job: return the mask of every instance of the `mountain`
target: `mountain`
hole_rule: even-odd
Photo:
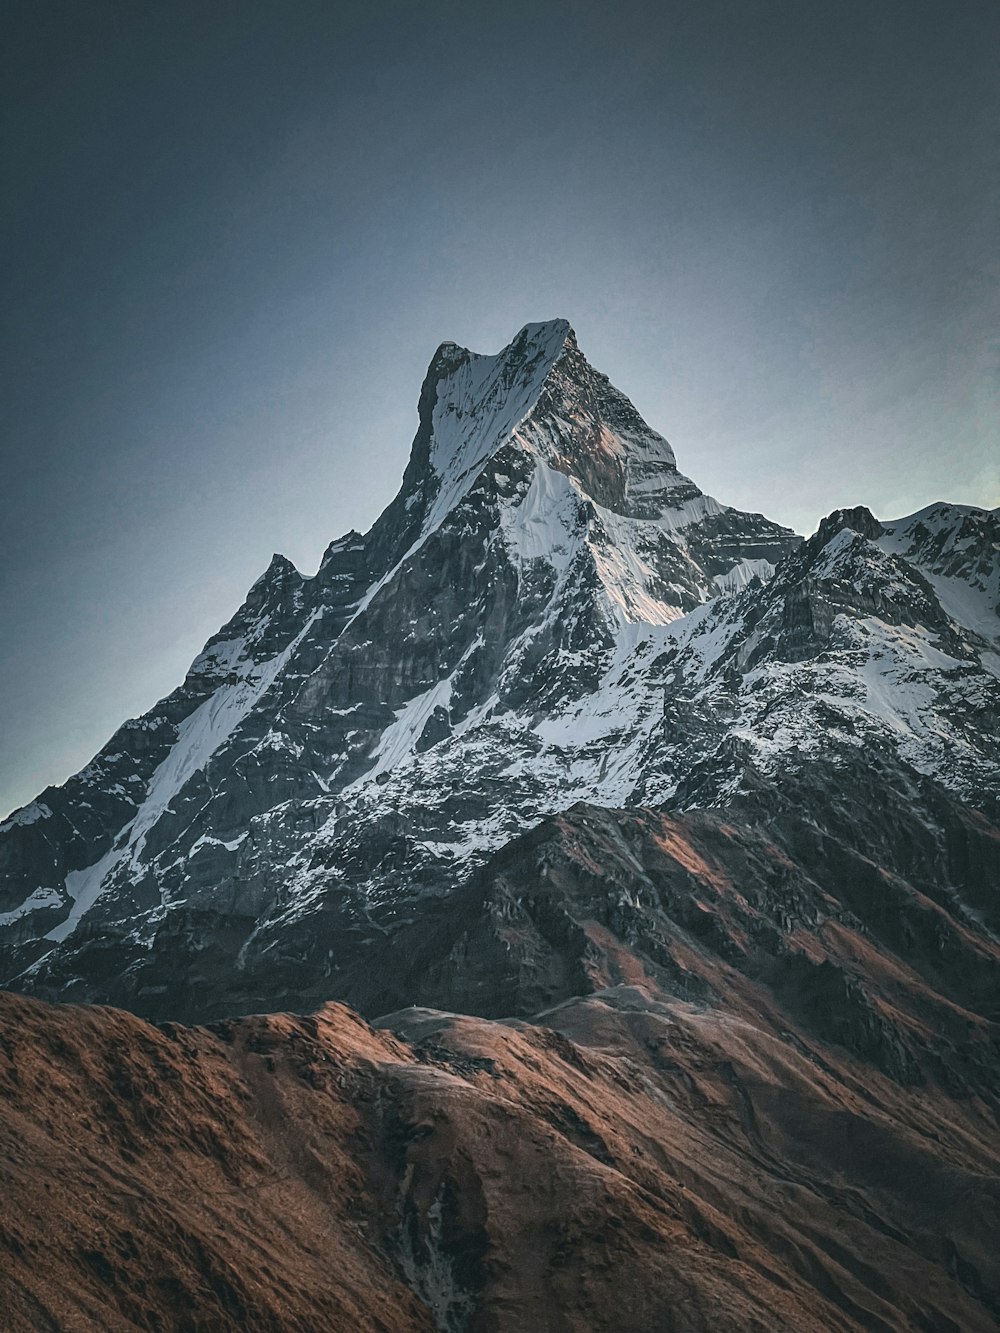
[[[416,436],[399,494],[369,532],[334,541],[311,579],[278,556],[167,700],[121,729],[89,766],[0,825],[0,975],[13,994],[0,997],[1,1297],[13,1328],[549,1330],[989,1330],[1000,1320],[1000,1135],[1000,512],[944,504],[889,522],[860,507],[833,511],[808,539],[711,499],[679,472],[671,448],[582,354],[566,322],[529,325],[496,357],[442,345],[421,388]]]
[[[511,836],[582,799],[606,806],[716,804],[739,790],[746,761],[765,772],[854,748],[938,777],[955,794],[983,799],[998,792],[998,515],[944,504],[889,525],[860,509],[832,514],[806,544],[771,521],[720,505],[679,472],[671,448],[585,359],[565,321],[526,326],[498,356],[480,356],[446,343],[435,353],[420,393],[417,431],[399,494],[368,534],[351,533],[330,545],[313,579],[276,556],[233,619],[205,646],[181,687],[144,717],[127,723],[83,772],[14,815],[0,830],[0,973],[10,985],[56,999],[113,1000],[152,1016],[195,1018],[341,996],[357,953],[410,919],[411,905],[451,893]]]
[[[284,954],[287,925],[329,910],[366,920],[372,907],[414,890],[445,892],[491,849],[536,819],[583,797],[624,803],[644,776],[644,753],[661,712],[656,685],[631,692],[621,681],[661,630],[710,598],[769,572],[797,540],[785,528],[712,501],[678,471],[669,444],[646,426],[625,397],[588,365],[565,321],[527,326],[499,356],[478,356],[447,343],[434,356],[420,394],[418,428],[400,492],[369,533],[334,541],[311,580],[277,556],[238,612],[198,656],[182,686],[143,718],[128,722],[84,771],[13,816],[1,829],[3,974],[12,984],[67,998],[123,997],[149,1013],[161,1007],[143,974],[160,938],[193,932],[196,954],[211,946],[249,975]],[[178,970],[165,1009],[190,994],[191,979]],[[337,959],[307,962],[327,978]]]
[[[774,523],[718,504],[678,471],[672,449],[583,356],[566,322],[525,327],[498,356],[479,356],[447,343],[433,357],[418,400],[418,426],[399,494],[371,530],[332,542],[312,579],[277,555],[239,610],[197,657],[181,687],[142,718],[127,722],[89,766],[0,825],[0,973],[11,986],[58,999],[113,1000],[152,1016],[195,1018],[356,995],[347,979],[360,952],[408,925],[414,906],[454,893],[498,847],[532,824],[581,800],[605,806],[720,804],[741,790],[747,765],[768,776],[824,756],[844,765],[856,751],[935,777],[959,797],[996,798],[1000,768],[998,514],[945,505],[884,525],[862,509],[833,513],[807,543]]]

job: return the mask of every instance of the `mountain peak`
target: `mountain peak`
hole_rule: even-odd
[[[818,548],[825,545],[842,530],[849,529],[873,541],[884,535],[885,529],[866,506],[836,509],[822,519],[818,527],[815,540]]]
[[[568,321],[558,319],[524,325],[511,342],[496,354],[480,354],[448,340],[439,345],[427,369],[418,404],[419,423],[397,504],[407,514],[402,527],[412,536],[407,521],[418,517],[424,534],[434,528],[464,497],[489,459],[509,440],[537,402],[549,373],[575,339]]]
[[[567,319],[559,318],[524,325],[507,346],[493,356],[476,353],[453,342],[442,342],[433,357],[420,395],[418,428],[399,501],[413,520],[419,515],[424,533],[432,529],[464,498],[491,459],[508,445],[570,478],[581,495],[614,512],[656,519],[701,496],[699,488],[679,473],[670,443],[649,427],[626,396],[588,362]]]
[[[430,364],[430,370],[439,362],[448,364],[470,359],[497,361],[501,360],[532,359],[535,355],[561,351],[567,340],[576,346],[575,334],[567,319],[556,318],[550,320],[526,323],[505,347],[495,354],[478,353],[463,345],[450,340],[443,341],[438,347]]]
[[[548,807],[554,790],[578,796],[592,789],[560,756],[585,746],[585,770],[618,800],[633,786],[624,757],[608,770],[575,723],[542,741],[528,723],[544,707],[589,710],[595,689],[629,646],[713,597],[766,574],[796,539],[778,524],[719,505],[678,472],[670,446],[579,350],[567,320],[527,324],[494,356],[443,343],[422,386],[418,429],[400,493],[369,531],[332,542],[315,577],[307,579],[277,556],[239,609],[197,657],[182,686],[68,785],[53,806],[66,837],[48,837],[55,823],[8,830],[35,850],[0,853],[0,924],[38,918],[31,959],[13,961],[6,974],[68,939],[85,913],[115,914],[123,903],[194,905],[194,883],[209,885],[208,903],[251,847],[250,824],[281,808],[279,822],[305,802],[317,819],[337,818],[341,793],[367,828],[366,805],[394,774],[416,769],[421,755],[459,768],[490,773],[486,792],[502,792],[514,828]],[[509,782],[512,750],[493,743],[499,716],[522,720],[523,781]],[[623,728],[634,707],[654,727],[659,701],[654,684],[654,703],[612,700],[606,715]],[[500,824],[455,831],[454,846],[471,851],[494,843]],[[275,867],[275,885],[310,871],[293,856]],[[494,820],[478,796],[470,820]],[[487,752],[459,754],[466,733]],[[549,758],[527,763],[542,744]],[[180,840],[170,863],[156,861]],[[369,875],[364,853],[357,874]]]
[[[759,516],[739,516],[707,495],[678,470],[671,445],[645,422],[629,399],[586,360],[567,319],[525,324],[506,347],[492,356],[476,353],[449,341],[439,345],[424,381],[419,402],[419,425],[399,494],[365,541],[372,570],[386,577],[445,525],[452,532],[497,530],[522,553],[542,554],[553,568],[560,567],[582,540],[599,568],[597,580],[630,619],[664,621],[704,599],[710,586],[737,587],[753,573],[771,573],[774,554],[794,536]],[[690,539],[705,553],[706,567],[678,553]]]
[[[463,365],[478,364],[485,370],[491,367],[502,368],[515,377],[519,366],[533,366],[544,359],[550,366],[567,346],[577,348],[575,333],[567,320],[560,318],[525,324],[504,348],[494,354],[480,353],[454,341],[446,340],[439,345],[430,361],[425,383],[435,384],[453,374]]]
[[[567,320],[563,318],[556,318],[551,320],[524,324],[510,345],[511,349],[537,350],[542,352],[554,349],[561,350],[568,343],[576,344],[575,332]]]

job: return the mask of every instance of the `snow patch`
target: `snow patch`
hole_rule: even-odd
[[[34,801],[16,811],[0,824],[0,833],[6,832],[12,828],[20,826],[28,826],[40,820],[50,818],[53,812],[45,803]]]
[[[201,770],[259,702],[324,608],[319,608],[309,617],[297,636],[277,656],[259,665],[236,683],[222,685],[178,726],[175,744],[150,778],[143,801],[131,823],[122,831],[113,847],[90,867],[68,873],[64,890],[73,903],[67,918],[47,933],[46,938],[60,943],[68,937],[103,891],[108,876],[127,856],[134,866],[139,864],[147,835],[191,777]]]
[[[0,913],[0,927],[8,926],[23,917],[47,908],[58,907],[64,902],[62,894],[56,889],[42,887],[33,891],[20,906],[10,911]]]
[[[469,492],[487,460],[507,441],[534,406],[549,371],[563,351],[569,327],[564,320],[525,327],[511,345],[493,357],[468,353],[454,370],[439,381],[432,417],[430,464],[440,482],[423,525],[422,539],[435,530]]]
[[[508,546],[517,563],[522,566],[536,560],[545,560],[559,575],[565,571],[580,545],[581,498],[569,477],[539,460],[536,464],[529,487],[517,505],[504,508],[501,514],[501,529]]]
[[[762,582],[767,582],[773,575],[776,566],[764,559],[744,559],[724,574],[715,578],[714,584],[721,593],[739,592],[749,584],[755,577]]]

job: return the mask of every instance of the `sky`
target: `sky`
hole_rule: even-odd
[[[674,445],[680,467],[711,495],[809,532],[831,508],[864,502],[880,517],[902,516],[936,500],[1000,506],[1000,7],[992,0],[635,0],[528,3],[172,0],[167,4],[18,0],[5,8],[0,75],[2,395],[0,425],[0,815],[82,767],[126,717],[143,713],[179,682],[203,643],[232,613],[276,550],[311,574],[331,538],[370,525],[397,489],[414,431],[419,382],[441,340],[495,353],[529,320],[569,318],[585,353]]]

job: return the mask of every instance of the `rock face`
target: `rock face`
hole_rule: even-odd
[[[834,511],[808,540],[710,499],[678,471],[671,448],[585,359],[566,323],[530,325],[494,358],[442,345],[420,392],[418,429],[399,495],[369,532],[334,541],[311,579],[278,556],[170,697],[121,729],[89,767],[0,825],[0,978],[20,995],[0,996],[2,1305],[16,1328],[583,1330],[988,1330],[1000,1319],[998,1124],[1000,1117],[1000,516],[942,503],[904,520],[880,521],[862,507]],[[110,1002],[132,1013],[47,1005],[42,1000]]]

